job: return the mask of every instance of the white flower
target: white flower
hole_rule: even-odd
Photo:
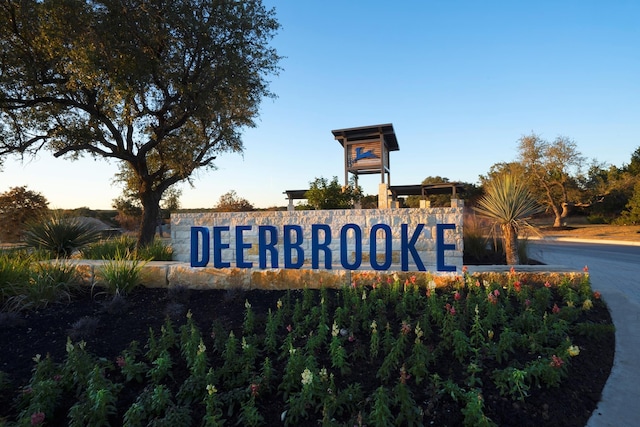
[[[203,342],[202,340],[201,340],[198,347],[197,354],[197,355],[201,355],[202,354],[206,351],[206,347]]]
[[[333,337],[337,337],[339,335],[340,331],[339,327],[335,321],[334,322],[332,326],[332,335]]]
[[[250,309],[251,307],[251,305],[248,300],[245,300],[245,307],[246,309]]]
[[[217,391],[216,387],[211,384],[208,384],[206,387],[206,389],[209,395],[214,395],[212,394],[217,393]]]
[[[373,320],[370,327],[371,327],[372,331],[372,333],[377,333],[377,322],[374,320]]]
[[[313,379],[313,373],[307,368],[305,368],[301,375],[302,379],[301,381],[303,386],[306,386],[312,383]]]

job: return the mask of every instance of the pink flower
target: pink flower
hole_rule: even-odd
[[[497,303],[497,299],[495,295],[493,293],[489,293],[488,295],[488,299],[490,303],[495,305]]]
[[[31,425],[39,425],[43,423],[45,419],[45,413],[43,412],[36,412],[31,415]]]
[[[589,272],[588,266],[586,264],[583,269],[584,272],[587,273]]]
[[[355,337],[353,335],[349,335],[348,340],[349,342],[353,342],[355,341]]]
[[[260,385],[255,383],[250,384],[250,388],[251,396],[255,397],[256,396],[258,395],[260,387]]]
[[[482,286],[481,285],[480,281],[478,280],[476,280],[475,286],[478,287]]]
[[[454,300],[459,301],[462,297],[462,296],[457,290],[454,294]]]
[[[559,357],[555,355],[552,356],[552,360],[549,365],[555,368],[561,368],[564,363],[564,361]]]
[[[547,280],[544,284],[544,285],[546,288],[550,288],[551,286],[550,282],[548,281]]]
[[[467,266],[463,266],[462,271],[463,274],[466,274],[468,272],[468,268]]]
[[[290,333],[291,333],[293,329],[291,325],[289,325],[291,324],[287,325],[286,330]]]
[[[555,315],[556,314],[560,312],[560,309],[557,304],[554,304],[553,309],[552,307],[552,311]]]
[[[412,329],[410,324],[403,320],[401,328],[401,333],[404,335],[408,335],[411,331]]]
[[[593,294],[594,299],[600,299],[601,297],[601,293],[599,291],[595,291]]]
[[[116,359],[116,363],[118,367],[122,368],[126,366],[127,364],[125,358],[122,356],[118,356]]]
[[[456,312],[455,308],[448,303],[445,306],[445,308],[451,316],[456,314]]]
[[[402,365],[402,366],[400,369],[400,381],[402,384],[406,384],[406,381],[411,378],[411,375],[407,373],[406,369],[404,365]]]

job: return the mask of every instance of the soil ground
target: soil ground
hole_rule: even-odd
[[[573,219],[568,222],[566,226],[559,228],[554,228],[546,225],[539,228],[543,236],[549,236],[575,238],[588,239],[613,240],[636,242],[640,242],[640,226],[623,226],[592,224],[586,224],[578,219]]]

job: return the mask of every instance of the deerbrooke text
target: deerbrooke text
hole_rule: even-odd
[[[376,224],[370,228],[367,248],[363,248],[363,233],[360,225],[349,223],[341,227],[338,235],[339,249],[335,250],[334,237],[331,227],[326,224],[312,224],[306,237],[302,225],[284,225],[280,236],[277,226],[267,225],[254,226],[250,225],[224,226],[215,226],[210,229],[202,226],[191,227],[191,267],[206,267],[210,261],[210,255],[213,254],[213,268],[230,268],[234,262],[236,268],[254,268],[254,262],[247,259],[247,252],[257,250],[257,261],[260,269],[280,268],[280,255],[282,253],[283,269],[299,269],[305,267],[305,259],[310,255],[311,269],[332,269],[334,252],[339,252],[340,265],[343,269],[354,270],[367,267],[363,265],[363,253],[368,254],[364,258],[373,270],[389,270],[392,265],[392,228],[386,224]],[[400,267],[401,271],[409,271],[411,259],[417,271],[427,271],[416,245],[423,236],[424,224],[418,224],[410,231],[408,224],[400,224]],[[455,244],[445,244],[444,230],[455,230],[455,224],[437,224],[435,241],[436,249],[436,269],[443,272],[456,271],[456,266],[445,265],[445,251],[456,250]],[[247,236],[257,232],[257,242],[251,243]]]

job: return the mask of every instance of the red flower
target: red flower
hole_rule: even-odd
[[[589,272],[588,266],[586,264],[583,269],[584,272],[587,273]]]
[[[593,293],[594,299],[600,299],[601,297],[601,293],[598,291],[596,291]]]
[[[462,296],[457,290],[454,294],[454,300],[459,301],[462,297]]]
[[[554,304],[553,309],[552,307],[552,311],[555,315],[556,314],[560,312],[560,308],[556,305],[558,304]]]
[[[45,413],[43,412],[36,412],[31,415],[31,425],[38,425],[43,423],[45,419]]]
[[[546,288],[550,288],[551,286],[550,282],[548,281],[547,280],[544,284],[544,285]]]
[[[516,281],[514,284],[514,288],[516,292],[520,292],[521,290],[521,283],[520,281]]]

